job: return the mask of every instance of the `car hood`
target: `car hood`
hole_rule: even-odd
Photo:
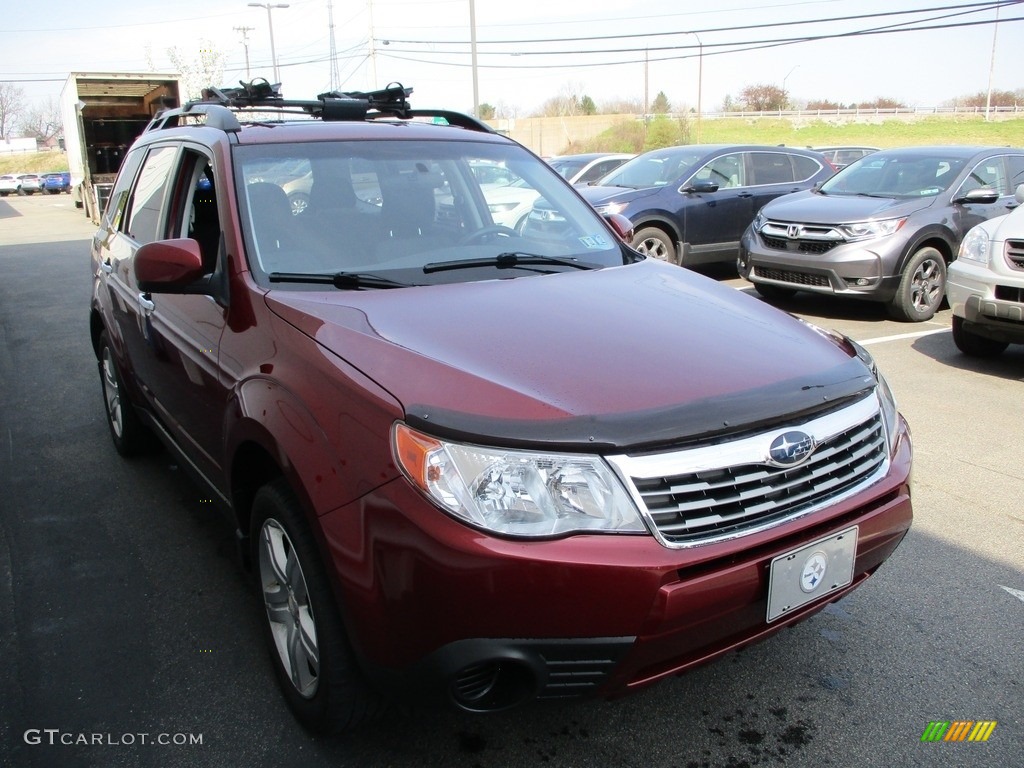
[[[933,197],[912,199],[904,199],[820,194],[809,190],[785,195],[766,204],[760,211],[765,217],[775,220],[798,223],[833,224],[902,217],[931,206],[937,198]]]
[[[403,405],[407,422],[439,436],[495,444],[604,450],[649,447],[774,424],[864,392],[874,384],[868,369],[852,350],[756,299],[684,269],[648,260],[632,265],[597,270],[415,288],[331,293],[271,290],[266,299],[271,310],[389,391]]]

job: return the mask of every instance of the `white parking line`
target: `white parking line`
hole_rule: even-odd
[[[950,328],[943,328],[933,330],[902,334],[875,338],[858,342],[863,346],[894,341],[921,337],[941,333],[950,333]]]

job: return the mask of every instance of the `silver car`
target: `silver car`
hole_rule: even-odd
[[[800,290],[885,302],[896,319],[921,322],[932,317],[944,298],[947,264],[955,257],[961,241],[970,228],[1017,206],[1012,190],[1024,179],[1024,149],[943,146],[886,150],[873,153],[850,165],[814,189],[781,197],[764,205],[741,239],[737,269],[767,299],[789,298]]]
[[[976,357],[989,357],[1001,354],[1010,343],[1024,344],[1024,208],[1019,207],[1012,214],[992,219],[970,230],[961,245],[957,259],[949,266],[947,296],[953,314],[952,329],[954,342],[962,353]],[[1024,202],[1024,184],[1017,187],[1015,197],[1018,202]]]

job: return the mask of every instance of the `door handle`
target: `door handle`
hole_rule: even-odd
[[[737,196],[741,198],[748,198],[753,197],[753,193],[749,192],[742,192],[737,195]]]
[[[151,299],[149,294],[145,293],[139,293],[138,296],[139,305],[143,313],[148,314],[155,310],[155,304]]]

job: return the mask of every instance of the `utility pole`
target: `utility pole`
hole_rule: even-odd
[[[469,0],[470,27],[471,37],[471,58],[472,80],[473,112],[473,116],[480,119],[479,100],[477,50],[475,4],[474,0]]]
[[[337,61],[337,51],[335,37],[335,28],[333,16],[333,0],[328,0],[327,5],[329,21],[329,48],[330,70],[330,84],[329,91],[333,92],[341,88],[339,68]]]
[[[241,34],[245,54],[246,76],[247,81],[251,79],[248,40],[248,33],[254,30],[256,28],[243,26],[244,27],[234,27],[233,30]]]

